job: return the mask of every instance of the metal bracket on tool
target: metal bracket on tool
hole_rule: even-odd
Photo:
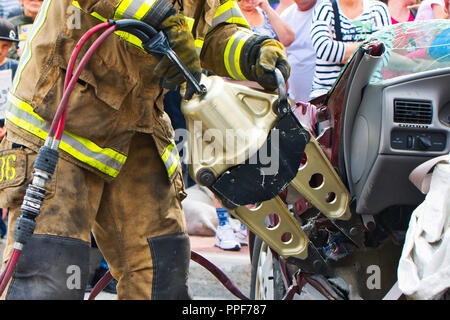
[[[284,203],[278,196],[273,199],[257,204],[252,208],[248,208],[244,206],[239,207],[231,211],[232,214],[246,225],[251,231],[257,235],[283,258],[294,257],[305,260],[308,256],[308,245],[309,241],[308,237],[299,225]]]

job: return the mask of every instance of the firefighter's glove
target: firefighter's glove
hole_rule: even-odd
[[[261,43],[259,52],[256,59],[254,75],[255,74],[257,82],[267,90],[273,91],[278,88],[275,76],[275,68],[279,68],[286,82],[290,75],[290,67],[283,45],[279,42],[273,39],[267,39]]]
[[[196,50],[194,39],[192,34],[189,29],[184,16],[180,14],[176,14],[169,17],[161,23],[161,28],[167,37],[171,48],[172,48],[188,70],[190,72],[196,77],[201,73],[200,59]],[[165,84],[169,86],[174,86],[182,84],[185,80],[184,76],[175,64],[171,62],[167,56],[164,56],[157,65],[154,70],[155,75],[164,79]],[[191,98],[193,93],[186,94],[185,98]],[[190,85],[188,83],[186,92],[188,93]]]

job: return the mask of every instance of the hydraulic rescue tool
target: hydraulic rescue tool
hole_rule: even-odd
[[[170,47],[168,41],[162,32],[156,32],[151,26],[136,20],[109,20],[89,30],[78,42],[70,59],[66,75],[64,93],[51,125],[49,134],[34,163],[33,179],[26,192],[21,209],[22,215],[18,218],[15,228],[15,242],[12,256],[0,278],[0,295],[5,290],[23,247],[34,232],[36,218],[40,213],[45,194],[45,185],[54,172],[58,159],[59,142],[64,128],[66,111],[70,94],[80,74],[93,52],[109,35],[119,30],[130,33],[142,41],[142,46],[147,52],[160,57],[165,55],[176,65],[186,78],[187,84],[197,93],[191,100],[182,102],[182,111],[185,116],[189,135],[190,174],[196,182],[209,188],[228,210],[282,257],[300,266],[306,266],[305,259],[314,259],[316,267],[326,274],[326,265],[317,250],[311,245],[307,236],[279,196],[281,192],[289,186],[296,190],[331,220],[348,220],[350,216],[348,192],[311,133],[303,127],[293,113],[287,96],[285,82],[279,70],[275,69],[275,74],[278,84],[278,95],[227,81],[217,76],[203,76],[199,82],[188,70]],[[212,272],[233,294],[242,299],[246,298],[223,273],[198,254],[192,253],[190,257]],[[74,73],[74,65],[82,46],[90,36],[102,29],[106,29],[89,48]],[[203,137],[212,128],[224,138],[231,132],[236,140],[236,144],[223,143],[216,138],[213,145]],[[91,294],[90,300],[107,284],[112,275],[107,274]],[[211,154],[204,150],[215,150]]]

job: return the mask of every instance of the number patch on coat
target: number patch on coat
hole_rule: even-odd
[[[25,153],[22,149],[15,149],[11,150],[7,150],[0,152],[0,189],[21,184],[24,180],[26,175],[27,157]]]

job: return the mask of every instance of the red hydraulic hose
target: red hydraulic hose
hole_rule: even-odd
[[[95,285],[90,294],[88,298],[88,300],[94,300],[97,295],[111,282],[113,278],[110,272],[110,270],[109,269]]]
[[[86,32],[80,39],[76,45],[69,60],[66,72],[65,80],[64,85],[64,91],[66,90],[72,77],[72,75],[76,60],[82,48],[88,39],[96,32],[102,29],[109,27],[111,25],[108,21],[95,26]],[[62,135],[63,129],[64,127],[60,125],[65,123],[65,118],[66,112],[65,110],[61,117],[61,121],[59,123],[57,128],[55,137],[59,140]],[[49,131],[53,134],[52,130]]]
[[[88,39],[91,36],[97,31],[110,26],[111,25],[109,22],[105,22],[95,26],[86,32],[80,39],[76,45],[69,60],[66,72],[65,82],[64,86],[64,90],[66,89],[72,77],[72,74],[76,60],[81,50],[85,43]]]
[[[234,284],[230,278],[221,270],[206,258],[199,254],[194,251],[191,251],[191,260],[195,261],[201,265],[213,274],[232,294],[239,298],[243,300],[251,300],[247,296],[242,293]]]
[[[97,38],[88,50],[81,60],[79,65],[72,77],[70,79],[63,94],[63,96],[61,100],[52,122],[49,132],[49,137],[53,137],[58,141],[62,135],[64,124],[62,116],[67,109],[68,102],[69,98],[78,79],[82,71],[90,58],[94,52],[106,38],[116,30],[116,26],[112,25]],[[55,136],[56,130],[58,129],[59,136]],[[69,70],[67,70],[66,77],[67,78]],[[59,129],[58,126],[62,126]]]
[[[191,251],[191,259],[199,264],[205,268],[217,278],[232,294],[239,298],[243,300],[249,300],[249,298],[242,293],[234,284],[230,278],[221,270],[206,258],[199,254],[194,251]],[[108,270],[98,282],[97,282],[87,300],[94,300],[97,295],[106,287],[113,278],[109,270]]]
[[[10,280],[18,260],[22,250],[14,249],[12,255],[7,264],[7,265],[1,275],[0,293],[0,297],[2,295],[6,287]]]

